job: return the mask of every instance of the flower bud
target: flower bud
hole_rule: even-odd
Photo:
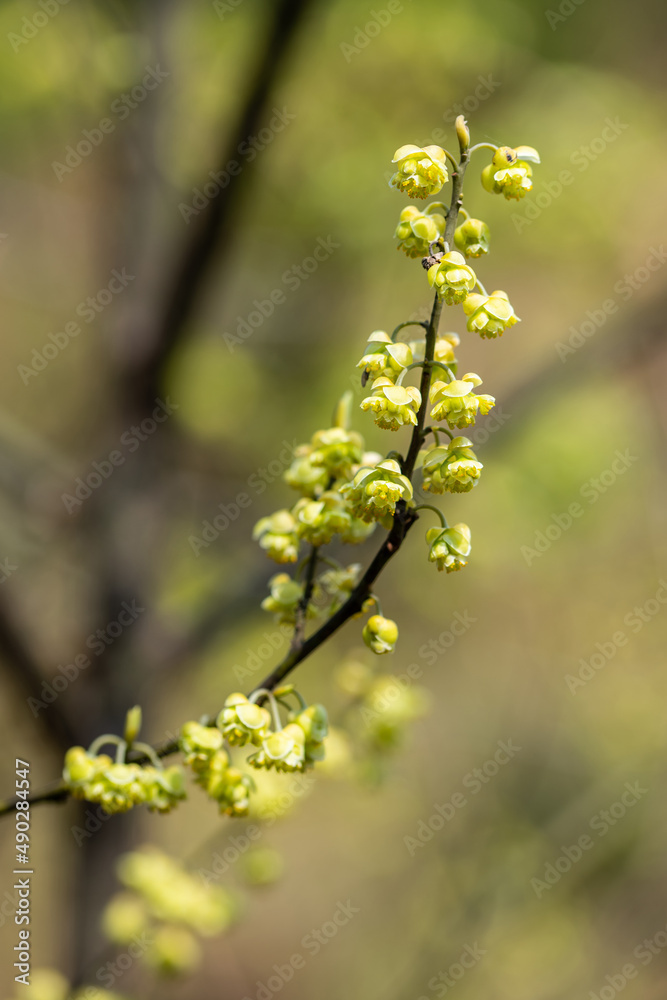
[[[363,641],[375,654],[385,654],[393,651],[398,638],[398,628],[396,622],[377,614],[370,617],[367,621],[362,632]]]
[[[142,721],[142,710],[140,706],[136,705],[127,712],[126,716],[124,732],[124,738],[128,745],[131,745],[136,739],[140,732]]]
[[[445,150],[436,145],[429,145],[423,148],[412,144],[406,144],[396,150],[392,162],[397,165],[397,170],[389,182],[391,186],[406,193],[409,197],[422,199],[439,192],[448,179]]]
[[[463,115],[458,115],[455,121],[455,126],[460,149],[462,153],[468,150],[470,143],[470,133]]]
[[[489,227],[482,221],[477,219],[469,218],[456,228],[454,235],[454,243],[458,250],[468,258],[476,258],[488,253],[490,236]]]

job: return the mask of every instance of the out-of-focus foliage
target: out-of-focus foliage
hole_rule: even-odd
[[[473,525],[475,545],[465,573],[436,574],[418,526],[378,587],[385,613],[400,620],[400,642],[388,663],[407,692],[428,689],[432,708],[395,752],[392,767],[358,775],[345,736],[339,735],[338,762],[351,781],[296,779],[286,792],[263,775],[264,825],[232,826],[202,795],[169,817],[141,817],[141,834],[229,887],[243,877],[259,885],[239,925],[219,944],[207,943],[198,977],[168,995],[252,996],[297,953],[304,959],[285,987],[291,997],[436,997],[455,983],[459,999],[557,1000],[597,993],[632,962],[637,996],[662,996],[666,983],[663,959],[667,873],[663,823],[667,751],[665,658],[664,348],[635,354],[624,365],[603,364],[617,335],[631,345],[648,310],[667,294],[665,190],[664,7],[655,1],[630,9],[619,0],[540,6],[524,0],[483,0],[475,4],[406,0],[385,26],[365,32],[372,13],[352,0],[315,3],[282,75],[264,136],[238,154],[250,181],[235,241],[215,271],[162,391],[173,403],[174,460],[161,494],[159,528],[152,506],[117,494],[119,477],[103,484],[109,504],[127,503],[115,549],[171,630],[166,637],[137,621],[136,690],[155,738],[221,705],[227,692],[254,685],[288,647],[287,633],[261,612],[252,574],[274,573],[250,540],[253,523],[287,502],[281,473],[348,386],[363,399],[356,364],[370,333],[427,313],[431,294],[419,263],[396,252],[394,234],[404,202],[388,185],[393,151],[404,143],[455,145],[453,120],[462,107],[477,138],[540,149],[533,192],[516,204],[486,193],[470,169],[465,207],[490,226],[492,253],[474,263],[487,288],[508,288],[521,323],[489,342],[459,327],[465,370],[479,372],[501,415],[472,440],[484,470],[483,488],[445,498],[448,521]],[[117,447],[128,427],[108,424],[115,390],[111,365],[158,303],[177,248],[197,219],[183,219],[218,166],[219,148],[232,127],[267,21],[266,6],[255,0],[215,5],[207,3],[68,3],[18,49],[9,39],[36,10],[14,0],[0,8],[0,113],[2,124],[0,287],[3,329],[1,434],[4,462],[0,554],[18,567],[4,583],[21,622],[35,622],[31,646],[56,677],[100,625],[86,554],[71,545],[84,506],[69,515],[60,497]],[[63,967],[73,954],[74,873],[81,849],[73,806],[34,809],[34,935],[40,964]],[[386,730],[332,680],[348,653],[364,659],[359,622],[353,622],[299,671],[299,688],[341,724],[351,708],[369,742]],[[224,604],[248,585],[248,602],[213,643],[170,674],[154,666],[212,596]],[[8,743],[30,759],[34,783],[51,780],[60,766],[12,681],[5,679],[0,718]],[[54,169],[104,118],[114,124],[76,167]],[[551,389],[525,409],[518,390],[551,365]],[[169,74],[132,109],[121,98],[157,67]],[[251,863],[250,848],[280,849],[287,875],[274,885],[272,854]],[[113,269],[136,276],[104,306]],[[81,327],[61,351],[43,350],[70,322]],[[0,889],[11,897],[12,854],[3,849]],[[384,448],[382,434],[359,412],[369,447]],[[11,969],[12,934],[2,935],[3,968]],[[49,362],[27,378],[18,367],[36,365],[35,349]],[[132,970],[112,988],[132,994]],[[140,444],[146,463],[160,436]],[[102,308],[87,322],[87,297]]]

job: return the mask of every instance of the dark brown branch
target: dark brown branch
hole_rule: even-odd
[[[160,393],[163,373],[186,328],[208,275],[216,252],[228,247],[239,209],[242,193],[254,169],[254,163],[246,163],[238,174],[229,174],[229,183],[212,199],[191,224],[186,245],[171,277],[165,284],[167,295],[162,314],[156,328],[149,337],[143,355],[125,374],[129,396],[128,403],[142,410],[151,409]],[[230,161],[238,160],[240,146],[262,126],[271,93],[282,66],[290,44],[312,0],[280,0],[275,4],[273,21],[242,111],[233,133],[224,146],[219,161],[219,171],[226,174]],[[274,6],[268,2],[267,10]]]

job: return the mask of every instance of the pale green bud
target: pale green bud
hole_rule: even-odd
[[[362,632],[363,641],[375,654],[385,654],[393,651],[398,638],[398,628],[396,622],[377,614],[370,617],[367,621]]]
[[[129,746],[137,739],[142,725],[142,710],[140,706],[136,705],[127,712],[124,731],[124,739]]]
[[[469,218],[456,228],[454,235],[454,241],[456,248],[469,258],[476,258],[489,253],[490,232],[487,224],[477,219]]]

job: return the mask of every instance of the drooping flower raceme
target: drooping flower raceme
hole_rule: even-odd
[[[444,570],[448,573],[459,570],[465,566],[471,550],[471,533],[469,527],[463,523],[459,523],[450,528],[431,528],[426,533],[426,540],[429,545],[429,561],[435,562],[439,571]]]
[[[468,330],[478,332],[482,337],[493,338],[502,334],[504,330],[520,322],[513,309],[505,292],[499,290],[493,292],[488,296],[476,293],[469,294],[463,304],[463,310],[469,317],[467,324]]]
[[[478,483],[483,464],[478,461],[472,447],[472,443],[467,437],[456,437],[446,446],[435,447],[424,454],[422,466],[423,476],[423,490],[437,494],[447,492],[468,492]]]
[[[369,469],[364,468],[359,471],[351,482],[342,486],[341,491],[349,503],[355,516],[367,522],[381,520],[394,514],[397,501],[402,500],[407,503],[412,500],[413,490],[410,480],[402,474],[398,462],[392,459],[388,459],[379,463],[376,467]]]
[[[474,423],[478,412],[485,414],[495,405],[495,398],[486,394],[477,395],[472,391],[483,382],[477,374],[467,373],[462,379],[449,382],[437,381],[432,385],[430,392],[430,401],[434,404],[431,413],[431,418],[435,420],[446,420],[450,427],[464,428]]]
[[[446,155],[443,149],[435,144],[424,147],[419,147],[413,144],[406,144],[397,149],[392,160],[397,168],[389,183],[400,191],[406,193],[409,197],[423,199],[439,192],[448,179]]]
[[[444,255],[442,259],[430,267],[427,274],[429,282],[448,305],[460,304],[473,289],[477,280],[474,271],[466,263],[462,254],[457,251],[453,251]]]

